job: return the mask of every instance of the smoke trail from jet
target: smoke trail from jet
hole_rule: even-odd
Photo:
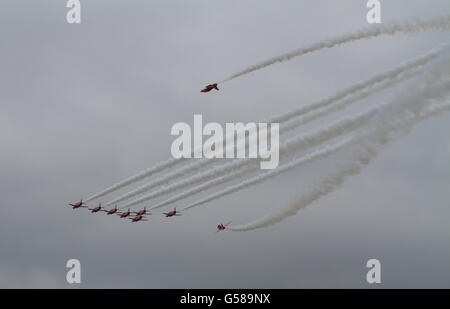
[[[364,111],[351,116],[344,117],[340,120],[312,131],[292,137],[280,145],[280,155],[284,156],[302,151],[311,147],[314,147],[326,141],[350,132],[361,126],[366,122],[381,108],[387,103],[368,108]],[[241,176],[245,172],[257,169],[260,159],[238,159],[231,162],[192,176],[184,180],[175,183],[134,200],[122,206],[121,208],[126,208],[162,195],[171,193],[188,186],[219,177],[227,173],[242,170]],[[216,182],[207,182],[194,191],[199,192],[208,189],[217,184]],[[131,196],[136,194],[133,191],[123,196],[115,199],[106,205],[114,204]],[[192,193],[182,193],[186,197]],[[142,187],[139,192],[143,191]]]
[[[206,182],[199,186],[190,189],[177,195],[172,196],[172,197],[153,206],[148,210],[152,210],[156,208],[159,208],[177,201],[181,199],[185,198],[186,195],[189,196],[203,191],[210,187],[213,187],[224,183],[232,180],[246,173],[250,168],[250,166],[246,166],[241,169],[233,170],[227,174],[213,179]],[[126,205],[120,208],[130,207],[141,203],[146,200],[141,198],[130,202]]]
[[[374,122],[370,125],[381,130],[389,126],[385,119],[395,120],[395,115],[399,115],[399,108],[403,107],[406,112],[417,112],[420,107],[421,102],[431,99],[441,97],[448,94],[450,90],[450,83],[441,83],[437,86],[433,86],[438,82],[449,77],[448,62],[447,65],[439,68],[441,72],[429,72],[428,75],[427,82],[422,81],[417,86],[417,90],[395,99],[395,105],[391,108],[385,108],[378,116],[370,121]],[[195,207],[224,196],[241,190],[255,184],[258,184],[283,172],[291,170],[294,167],[298,165],[298,162],[302,163],[303,157],[300,157],[288,163],[278,167],[278,168],[243,181],[220,191],[212,194],[198,201],[192,203],[181,210],[186,210]],[[385,118],[380,117],[385,116]]]
[[[166,184],[170,181],[184,176],[188,174],[198,170],[211,163],[210,161],[215,161],[218,159],[198,159],[191,163],[186,165],[182,167],[157,178],[153,181],[138,187],[137,188],[118,197],[108,202],[106,205],[111,205],[125,200],[135,196],[146,192],[158,186]]]
[[[295,129],[319,118],[340,111],[354,103],[368,97],[373,94],[383,90],[389,87],[392,87],[414,76],[423,71],[424,66],[420,65],[393,77],[387,78],[377,83],[372,86],[362,90],[353,95],[351,95],[344,99],[322,107],[302,115],[298,118],[294,118],[282,123],[282,130],[288,130]]]
[[[184,158],[177,159],[171,158],[163,161],[150,168],[144,170],[138,173],[103,190],[90,196],[86,201],[88,202],[95,199],[103,196],[113,192],[131,184],[150,176],[154,174],[162,171],[168,168],[172,167],[182,161],[187,160]]]
[[[234,178],[236,173],[240,174],[240,169],[234,171],[230,178],[227,175],[214,179],[199,186],[193,188],[187,191],[172,197],[155,205],[151,209],[159,208],[203,191],[216,185],[225,182],[224,179],[226,178],[230,180]],[[340,142],[335,145],[331,146],[326,146],[305,156],[301,157],[301,160],[296,161],[297,166],[298,165],[307,163],[322,157],[328,156],[335,152],[346,144],[349,141],[346,139]],[[284,165],[276,169],[271,170],[271,174],[279,174],[293,167]],[[190,205],[180,210],[183,211],[195,206],[197,205]],[[242,183],[238,184],[241,185]]]
[[[444,99],[449,96],[450,88],[450,53],[448,47],[445,52],[428,67],[422,79],[418,80],[412,88],[410,92],[400,94],[395,97],[387,107],[383,109],[374,117],[369,122],[368,127],[377,129],[381,131],[384,129],[389,133],[389,124],[394,123],[403,117],[404,114],[413,113],[417,115],[424,107],[427,101],[434,99]],[[185,207],[184,210],[197,206],[232,193],[243,189],[273,177],[296,166],[296,161],[301,162],[302,157],[281,166],[276,169],[243,181],[218,192],[212,194]],[[402,129],[391,126],[393,131]]]
[[[363,93],[371,94],[379,90],[376,86],[382,84],[381,88],[386,83],[395,82],[395,78],[399,82],[407,78],[409,72],[415,71],[428,64],[434,59],[439,56],[446,47],[446,44],[442,44],[442,46],[435,48],[420,56],[407,61],[395,68],[379,73],[363,82],[357,83],[329,97],[295,109],[283,114],[272,117],[266,122],[277,122],[281,123],[286,122],[292,119],[306,114],[313,111],[330,105],[343,99],[347,99],[352,102],[360,97],[353,98],[353,96],[357,96]]]
[[[439,30],[448,30],[450,26],[450,16],[444,16],[428,21],[422,21],[418,19],[413,19],[400,23],[395,23],[387,25],[370,26],[370,27],[351,34],[344,35],[336,38],[322,41],[305,48],[301,48],[277,57],[275,57],[250,67],[229,77],[221,82],[222,83],[266,67],[279,62],[289,61],[293,58],[327,48],[330,48],[363,39],[367,39],[377,37],[383,35],[394,35],[398,33],[414,33],[422,31]]]
[[[284,122],[312,111],[329,105],[339,100],[346,98],[348,103],[342,105],[347,105],[359,99],[369,95],[382,88],[388,86],[390,82],[394,83],[407,78],[438,55],[442,48],[431,51],[415,59],[408,61],[401,65],[385,72],[379,73],[365,81],[354,85],[327,98],[302,107],[262,122]],[[174,159],[176,158],[170,158],[153,166],[90,196],[86,201],[88,202],[106,195],[136,182],[173,167],[178,164],[187,160],[186,158]],[[163,177],[158,178],[153,182],[133,190],[133,196],[143,192],[201,168],[210,163],[215,161],[215,159],[200,159],[194,163],[181,168],[178,172],[170,173]],[[292,121],[281,127],[281,134],[296,127],[299,123]],[[358,94],[358,92],[362,92],[359,96],[351,97],[353,95]]]
[[[181,209],[183,211],[237,191],[241,190],[247,187],[264,181],[277,175],[290,170],[294,167],[315,161],[319,159],[327,157],[345,148],[345,147],[355,143],[357,134],[352,137],[348,137],[332,145],[328,145],[313,152],[293,160],[289,163],[269,172],[257,176],[230,187],[218,193],[215,193],[197,202],[195,202]],[[233,174],[218,177],[203,184],[181,193],[172,197],[153,206],[151,209],[159,208],[188,197],[228,181],[247,172],[247,170],[238,169],[231,172]],[[381,126],[385,131],[388,127],[385,122]],[[440,89],[448,89],[450,82]],[[403,118],[399,116],[396,121],[398,122]],[[359,133],[360,138],[357,140],[360,140],[363,134]],[[438,111],[437,109],[434,111],[435,115]],[[245,169],[250,168],[247,165]],[[141,201],[137,201],[138,204]],[[366,133],[364,136],[369,134]],[[133,203],[131,206],[136,204]]]
[[[340,150],[344,149],[344,146],[348,146],[354,139],[347,139],[342,142],[332,146],[327,146],[312,153],[294,160],[275,169],[265,173],[243,181],[218,192],[212,194],[204,198],[192,203],[180,210],[184,211],[230,194],[260,183],[292,169],[300,165],[316,159],[326,157]],[[321,196],[326,194],[338,183],[342,182],[347,174],[354,174],[360,171],[361,164],[367,164],[371,158],[369,155],[377,155],[378,149],[372,145],[364,145],[364,152],[349,166],[341,169],[340,172],[327,178],[323,182],[323,186],[316,190],[304,199],[312,202]],[[265,224],[270,225],[274,218],[280,218],[284,215],[291,216],[291,209],[283,210],[283,214],[271,215],[255,222],[241,227],[230,227],[230,229],[243,231],[261,227],[261,224]],[[386,137],[378,137],[377,141],[383,145]]]
[[[215,193],[191,204],[181,209],[181,211],[184,211],[194,207],[224,196],[243,189],[255,184],[257,184],[275,176],[290,170],[295,167],[311,162],[320,158],[328,157],[344,147],[352,140],[348,137],[343,140],[332,145],[327,145],[319,149],[300,157],[293,160],[286,164],[284,164],[275,169],[269,171],[249,179],[243,181],[237,184],[230,186],[225,189]],[[160,207],[166,205],[161,203]]]
[[[157,197],[175,192],[183,188],[216,178],[223,179],[216,182],[208,182],[208,186],[217,185],[229,180],[258,168],[259,164],[259,160],[252,160],[238,159],[220,166],[213,166],[206,171],[192,176],[186,179],[176,182],[133,200],[120,207],[120,209],[130,207]],[[106,205],[111,205],[127,199],[150,190],[144,186],[139,188],[108,202]],[[233,177],[221,177],[228,173],[232,173]]]
[[[388,103],[380,104],[368,110],[353,117],[352,125],[349,120],[337,122],[338,125],[332,125],[323,130],[315,131],[306,138],[301,135],[300,138],[292,138],[287,144],[286,149],[297,150],[299,145],[308,146],[314,146],[333,137],[337,137],[345,133],[349,133],[353,131],[366,120],[369,120],[377,111],[389,109],[389,105],[396,104],[405,104],[408,102],[402,102],[402,99],[395,99]],[[337,151],[334,147],[330,150],[325,148],[323,154],[320,149],[313,153],[298,158],[275,169],[238,183],[191,204],[181,210],[186,210],[240,190],[259,183],[302,164],[314,161]],[[159,204],[153,208],[161,207],[170,203],[197,193],[210,188],[214,185],[204,184],[190,190],[189,190],[178,195],[176,200],[170,199]],[[432,87],[434,97],[449,89],[450,83]],[[386,126],[385,122],[379,115],[377,120],[371,119],[372,122],[371,127],[382,127]],[[429,90],[420,96],[416,95],[416,100],[425,99],[429,99]],[[415,104],[409,104],[408,108],[415,109]],[[385,113],[387,119],[393,116]],[[337,148],[342,148],[342,145]],[[360,121],[358,124],[356,120]]]
[[[279,223],[288,218],[297,214],[300,210],[305,208],[317,200],[338,189],[343,185],[347,177],[359,173],[363,166],[369,164],[372,158],[374,158],[384,145],[388,143],[393,137],[389,138],[388,131],[384,130],[379,136],[373,137],[372,143],[366,142],[355,156],[352,162],[340,167],[336,172],[328,176],[311,189],[306,193],[302,195],[300,199],[290,205],[286,208],[274,213],[271,213],[252,222],[238,226],[231,226],[227,229],[234,231],[249,231],[262,228]],[[450,104],[440,104],[427,109],[424,114],[419,117],[412,118],[409,125],[411,126],[423,119],[435,116],[440,115],[445,111],[450,111]]]
[[[319,117],[341,109],[376,92],[391,86],[406,79],[423,70],[423,67],[441,53],[442,47],[431,51],[421,56],[407,62],[393,69],[380,73],[365,81],[354,85],[327,98],[302,107],[285,114],[274,117],[266,122],[281,122],[281,135]],[[215,162],[218,159],[201,159],[158,178],[151,182],[141,186],[107,203],[108,206],[113,204],[146,192],[156,187],[200,169],[211,163]],[[174,166],[178,163],[177,159],[170,159],[114,185],[90,197],[87,201],[100,197],[150,176],[155,173]],[[304,115],[312,111],[317,110],[317,112],[310,115]],[[297,119],[300,115],[305,117]]]

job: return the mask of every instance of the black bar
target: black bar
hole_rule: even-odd
[[[308,306],[311,302],[315,306],[353,303],[360,304],[360,309],[370,305],[385,305],[393,301],[404,303],[408,302],[429,304],[433,302],[442,301],[444,305],[450,296],[450,290],[400,290],[375,289],[367,290],[363,289],[355,290],[307,290],[285,289],[165,289],[77,289],[63,289],[59,290],[1,290],[5,297],[13,297],[17,300],[33,303],[36,299],[43,300],[58,296],[68,300],[71,305],[77,305],[81,306],[92,305],[93,302],[103,306],[124,306],[131,307],[144,304],[147,309],[154,305],[167,306],[216,308],[236,306],[257,306],[266,307],[273,306],[277,307],[286,306],[298,308]],[[26,297],[27,293],[31,297]]]

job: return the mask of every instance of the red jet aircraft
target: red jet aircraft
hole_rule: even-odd
[[[204,86],[206,87],[199,92],[201,92],[205,93],[211,91],[213,89],[219,90],[217,86],[217,83],[213,83],[215,84],[210,84],[206,86]]]
[[[120,218],[124,218],[129,216],[130,214],[130,210],[129,208],[127,212],[122,212],[124,213],[119,214]]]
[[[176,208],[172,209],[174,210],[167,212],[169,213],[163,213],[166,217],[177,216],[181,216],[181,214],[177,213]]]
[[[231,222],[232,221],[225,223],[227,224],[222,224],[222,223],[217,226],[217,230],[216,233],[220,231],[225,229]]]
[[[132,223],[133,222],[144,221],[149,221],[145,219],[144,218],[142,215],[136,215],[135,217],[131,218]]]
[[[72,209],[76,209],[82,207],[82,208],[86,208],[88,207],[84,205],[86,204],[82,202],[82,200],[79,201],[79,202],[72,204],[68,204],[73,207],[72,208]]]
[[[145,208],[137,212],[132,212],[138,216],[147,215],[147,214],[150,215],[150,212],[147,212],[146,207],[143,207]]]
[[[99,211],[105,211],[107,210],[102,210],[101,203],[98,203],[100,204],[96,207],[91,209],[92,208],[87,208],[92,211],[91,212],[91,213],[95,213]]]
[[[107,211],[107,215],[110,215],[116,213],[118,211],[117,206],[117,205],[114,206],[116,207]]]

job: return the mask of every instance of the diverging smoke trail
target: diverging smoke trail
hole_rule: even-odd
[[[269,214],[254,221],[240,226],[231,226],[227,229],[234,231],[248,231],[266,227],[281,222],[287,218],[296,215],[300,210],[305,208],[317,200],[338,189],[343,185],[347,177],[359,173],[363,166],[369,164],[372,158],[374,158],[384,145],[390,141],[388,132],[384,130],[378,136],[374,136],[370,143],[366,141],[355,155],[354,159],[346,165],[339,168],[338,171],[326,177],[308,192],[302,195],[300,199],[288,207],[277,212]],[[450,111],[450,103],[430,107],[420,116],[413,117],[410,121],[417,122],[425,118],[442,114],[445,111]]]
[[[328,127],[329,130],[320,130],[311,135],[306,138],[302,136],[296,140],[295,138],[291,140],[291,147],[287,146],[287,149],[298,149],[299,144],[305,146],[310,145],[312,146],[317,145],[324,141],[328,140],[332,137],[337,137],[345,133],[355,132],[355,129],[366,121],[372,122],[369,127],[386,126],[382,120],[393,116],[388,113],[384,113],[386,118],[381,118],[379,114],[383,114],[386,110],[389,110],[389,106],[395,104],[401,104],[401,100],[397,99],[388,103],[380,104],[367,110],[367,111],[353,117],[353,122],[351,125],[349,120],[338,122],[341,126],[333,125]],[[268,179],[290,170],[294,167],[320,159],[329,155],[337,151],[347,144],[347,142],[338,146],[331,146],[331,149],[327,148],[320,149],[312,153],[295,159],[290,162],[270,171],[264,173],[231,186],[221,191],[212,194],[181,209],[186,210],[199,205],[246,188],[253,185],[260,183]],[[217,183],[206,183],[178,195],[174,198],[171,198],[156,205],[154,208],[158,208],[200,192],[210,188]],[[449,83],[432,88],[435,96],[443,92],[448,91],[450,84]],[[416,99],[428,99],[428,91],[421,96],[417,96]],[[415,109],[415,104],[409,104],[408,108]],[[357,124],[356,120],[360,121]]]
[[[343,108],[378,91],[402,81],[423,70],[424,67],[442,51],[442,48],[435,49],[421,56],[409,61],[393,69],[379,73],[365,81],[358,83],[324,99],[291,111],[282,115],[277,116],[263,122],[280,122],[280,134],[284,134],[295,128],[312,120]],[[156,187],[205,167],[207,165],[217,161],[219,159],[199,159],[194,162],[159,177],[154,180],[118,197],[107,204],[110,205],[127,199],[148,191]],[[187,159],[169,159],[137,174],[102,191],[90,197],[88,201],[105,195],[164,170],[174,166],[178,163]],[[308,113],[317,110],[315,113]]]
[[[450,57],[449,48],[435,61],[429,66],[421,79],[417,80],[415,84],[411,87],[411,91],[397,95],[390,103],[385,105],[369,122],[368,127],[373,130],[387,128],[389,123],[394,123],[403,117],[404,113],[418,113],[427,101],[438,98],[438,99],[448,95],[450,88]],[[239,184],[233,185],[221,191],[212,194],[183,208],[185,210],[197,206],[256,184],[289,170],[294,166],[301,164],[310,157],[306,156],[295,159],[289,163],[281,166],[276,169],[243,181]]]
[[[445,111],[450,111],[450,103],[437,104],[427,107],[427,103],[430,99],[441,100],[448,100],[450,93],[450,53],[447,51],[433,66],[422,83],[418,83],[416,90],[407,95],[400,96],[398,100],[399,105],[405,107],[406,111],[402,112],[399,108],[388,110],[383,116],[389,116],[376,127],[371,138],[364,138],[362,145],[359,150],[355,151],[354,157],[350,157],[350,161],[336,172],[326,177],[307,193],[302,196],[301,199],[276,213],[269,214],[255,221],[239,226],[229,227],[230,230],[239,231],[247,231],[265,227],[280,222],[289,217],[294,215],[301,209],[306,207],[315,201],[339,188],[344,182],[347,176],[358,173],[363,166],[368,163],[378,152],[383,146],[395,137],[401,134],[406,134],[414,124],[425,118],[431,117],[440,114]]]
[[[426,78],[422,81],[419,81],[414,89],[406,95],[400,96],[393,100],[394,103],[392,107],[387,107],[374,117],[371,121],[370,127],[376,128],[380,130],[387,127],[387,119],[395,122],[395,116],[400,117],[402,112],[417,112],[423,104],[423,102],[435,98],[439,98],[449,93],[450,89],[450,83],[444,81],[449,79],[450,70],[449,69],[449,62],[444,62],[449,55],[448,52],[445,58],[434,65],[434,70],[427,72]],[[288,171],[299,164],[303,163],[304,157],[300,157],[273,170],[243,181],[206,197],[189,205],[181,210],[185,210],[208,202],[243,189],[271,178],[283,172]]]
[[[191,195],[208,189],[216,185],[223,183],[223,179],[229,179],[221,176],[230,172],[234,174],[238,172],[240,176],[245,173],[258,168],[260,159],[238,159],[220,166],[213,167],[204,172],[192,176],[188,178],[165,187],[136,199],[120,207],[123,208],[129,207],[144,202],[162,195],[172,193],[180,189],[217,178],[222,180],[207,182],[203,184],[191,191],[184,192],[177,196],[177,200]],[[280,145],[279,151],[281,156],[297,153],[306,149],[317,146],[326,141],[350,132],[361,126],[369,120],[385,104],[381,104],[368,108],[364,111],[351,116],[347,116],[340,120],[307,133],[301,134],[290,138]],[[107,204],[114,204],[136,193],[131,192],[112,201]],[[138,190],[142,192],[142,188]]]
[[[315,160],[329,156],[346,147],[344,146],[349,146],[353,139],[349,138],[341,142],[331,146],[327,146],[308,155],[295,159],[290,162],[279,167],[278,168],[265,173],[243,181],[237,184],[233,185],[211,195],[192,203],[180,210],[183,211],[203,204],[249,187],[263,182],[282,173],[289,171],[298,166]],[[351,174],[356,172],[360,169],[353,168],[353,164],[350,168],[343,169],[345,174]],[[376,153],[375,148],[367,146],[365,149],[374,149],[369,153]],[[360,162],[367,162],[366,157],[361,157]],[[384,140],[383,138],[379,138],[380,142]],[[237,231],[240,227],[234,227]],[[328,181],[324,181],[325,184],[328,184]]]
[[[398,33],[414,33],[422,31],[437,30],[446,30],[450,28],[450,16],[446,16],[427,21],[422,21],[418,19],[412,19],[401,23],[397,23],[386,25],[370,26],[369,28],[353,33],[345,35],[332,39],[325,40],[312,45],[308,47],[298,49],[280,56],[272,58],[261,63],[252,66],[244,70],[233,75],[221,82],[222,83],[266,67],[276,63],[290,60],[293,58],[327,48],[332,48],[336,46],[364,39],[374,38],[383,35],[394,35]]]

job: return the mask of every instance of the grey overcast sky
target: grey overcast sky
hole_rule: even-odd
[[[343,187],[278,225],[247,233],[224,232],[213,234],[218,222],[244,223],[296,200],[304,187],[333,166],[334,159],[296,169],[262,184],[198,207],[183,216],[167,219],[158,211],[146,223],[132,224],[100,214],[92,215],[84,210],[73,211],[66,205],[169,157],[172,125],[180,121],[192,123],[194,114],[201,113],[205,121],[226,122],[257,121],[330,95],[341,89],[425,52],[449,39],[449,32],[431,32],[365,40],[297,58],[242,77],[224,84],[219,92],[203,95],[198,92],[207,83],[222,79],[250,65],[299,47],[366,27],[366,1],[236,0],[221,1],[201,0],[104,0],[82,1],[82,24],[67,24],[65,0],[2,0],[0,9],[0,288],[73,288],[66,281],[66,261],[72,258],[81,260],[83,288],[374,288],[366,282],[366,260],[378,258],[382,265],[382,288],[450,288],[450,114],[444,115],[422,122],[408,135],[393,142],[358,175],[349,178]],[[446,0],[400,0],[382,1],[382,23],[389,23],[412,17],[428,18],[450,13],[450,2]],[[396,88],[367,100],[364,104],[388,97]]]

